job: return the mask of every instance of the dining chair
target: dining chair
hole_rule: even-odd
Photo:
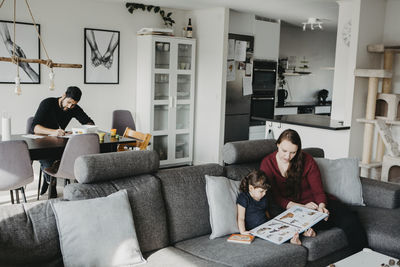
[[[142,133],[134,130],[128,127],[126,127],[126,128],[123,135],[124,137],[128,137],[136,139],[135,143],[123,144],[118,145],[117,150],[118,151],[125,151],[130,149],[127,146],[139,147],[139,150],[146,150],[149,143],[152,135],[148,133]]]
[[[26,128],[25,134],[30,134],[32,133],[31,129],[34,117],[32,116],[27,119]],[[37,193],[37,200],[39,200],[40,194],[40,190],[42,174],[42,170],[40,166],[39,171],[39,177]]]
[[[115,110],[113,111],[112,122],[112,129],[116,129],[118,135],[122,136],[126,128],[127,127],[132,128],[130,129],[136,130],[136,128],[134,120],[130,111],[128,110]]]
[[[11,203],[14,204],[14,195],[13,190],[15,191],[16,197],[16,202],[19,203],[19,191],[21,191],[24,201],[27,203],[25,193],[24,186],[32,182],[34,178],[28,147],[25,141],[19,140],[12,141],[6,141],[0,142],[0,190],[4,191],[9,189],[11,198]]]
[[[83,134],[71,136],[68,141],[60,161],[58,161],[50,167],[44,169],[44,172],[50,175],[51,179],[49,185],[48,196],[51,196],[52,187],[56,185],[54,179],[59,178],[69,180],[75,180],[74,169],[74,164],[77,157],[84,155],[101,153],[100,152],[99,138],[97,133],[91,133],[89,134]]]

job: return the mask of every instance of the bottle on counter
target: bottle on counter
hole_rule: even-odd
[[[188,24],[186,28],[186,37],[188,38],[192,38],[192,29],[191,18],[189,18],[189,20]]]

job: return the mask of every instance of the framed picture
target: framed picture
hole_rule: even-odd
[[[15,32],[15,55],[21,58],[36,59],[40,59],[40,41],[34,26],[33,24],[27,23],[16,22]],[[12,57],[14,49],[14,26],[12,21],[6,21],[0,20],[0,57]],[[28,84],[40,84],[40,64],[36,63],[19,62],[19,74],[21,83]],[[0,64],[0,83],[14,83],[17,75],[17,66],[13,63],[1,61]],[[40,34],[40,25],[36,23],[39,32]]]
[[[84,84],[119,84],[119,54],[120,32],[118,31],[102,30],[98,29],[84,28],[84,68],[85,66],[84,75]]]

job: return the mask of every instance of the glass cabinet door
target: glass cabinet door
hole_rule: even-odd
[[[169,69],[170,67],[170,52],[171,44],[168,42],[155,42],[155,64],[154,68],[159,69]]]
[[[179,104],[177,105],[176,114],[176,129],[178,130],[185,129],[189,129],[190,117],[190,105],[188,104]]]
[[[169,110],[168,105],[164,105],[160,104],[161,105],[154,105],[154,114],[153,131],[158,131],[167,130],[168,128],[168,120]]]
[[[178,134],[177,136],[176,134],[175,151],[175,158],[177,159],[189,157],[189,134]]]
[[[154,79],[154,86],[155,90],[154,91],[154,100],[168,100],[169,96],[169,74],[155,74]]]
[[[159,136],[154,136],[153,139],[153,150],[157,152],[158,152],[160,161],[161,160],[167,160],[168,156],[168,136],[166,135],[163,135]]]
[[[183,70],[190,70],[192,67],[192,45],[188,44],[178,44],[178,69]]]
[[[191,75],[183,74],[178,74],[177,79],[177,99],[180,100],[190,99],[191,77]]]

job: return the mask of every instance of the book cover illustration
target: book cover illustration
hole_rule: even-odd
[[[296,232],[302,233],[303,232],[321,220],[328,216],[327,214],[313,210],[303,207],[298,206],[294,206],[267,222],[251,230],[251,234],[264,239],[272,242],[276,244],[281,244],[292,238]]]
[[[249,244],[254,240],[255,236],[251,235],[233,234],[226,240],[229,242],[240,243]]]

